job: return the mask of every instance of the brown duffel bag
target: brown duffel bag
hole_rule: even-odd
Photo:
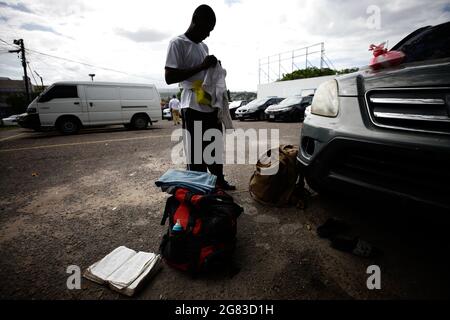
[[[261,156],[256,165],[256,169],[250,180],[249,190],[250,194],[254,200],[265,205],[280,206],[296,205],[303,206],[303,200],[304,190],[303,177],[300,172],[296,157],[299,150],[297,146],[289,145],[280,145],[278,149],[278,157],[271,159],[272,152],[277,149],[271,149]],[[273,170],[277,165],[279,170]],[[267,171],[272,170],[273,172]]]

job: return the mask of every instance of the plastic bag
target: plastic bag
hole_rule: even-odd
[[[192,89],[195,94],[196,100],[198,104],[211,106],[211,95],[204,91],[202,87],[202,81],[200,80],[198,80],[193,82],[193,86]]]

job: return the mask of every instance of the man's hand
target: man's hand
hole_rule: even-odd
[[[200,72],[216,65],[218,61],[214,55],[210,55],[205,57],[204,61],[200,64],[194,67],[187,69],[180,69],[165,67],[165,79],[167,84],[169,84],[181,82]]]
[[[214,55],[207,55],[202,63],[202,67],[205,69],[209,69],[207,68],[214,67],[216,65],[218,60],[217,59]]]

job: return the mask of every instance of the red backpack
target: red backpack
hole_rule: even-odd
[[[238,216],[243,212],[243,208],[236,204],[231,196],[222,191],[217,191],[213,194],[205,195],[194,194],[183,188],[177,188],[167,200],[161,225],[165,225],[166,220],[169,219],[169,228],[160,245],[160,252],[165,262],[170,266],[180,270],[196,273],[213,269],[226,265],[231,262],[232,254],[235,248]]]

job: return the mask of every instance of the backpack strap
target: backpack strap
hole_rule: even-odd
[[[161,225],[165,225],[166,221],[169,216],[169,211],[171,203],[173,200],[174,199],[172,195],[171,197],[168,198],[166,202],[165,207],[162,218],[160,223]]]
[[[184,202],[189,203],[191,203],[192,197],[195,195],[192,192],[188,191],[187,191],[184,196]]]

